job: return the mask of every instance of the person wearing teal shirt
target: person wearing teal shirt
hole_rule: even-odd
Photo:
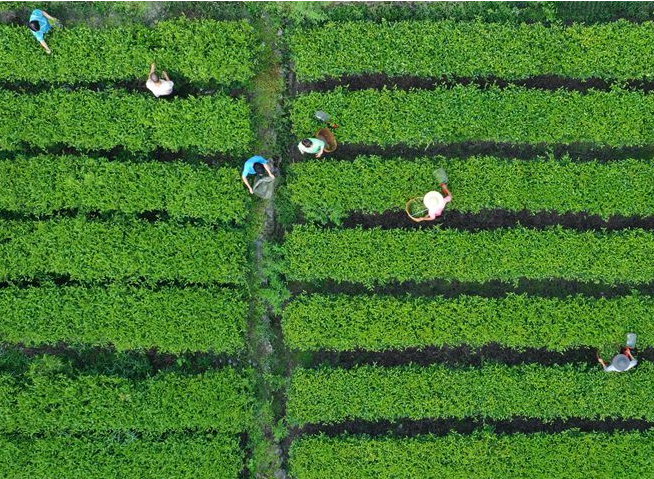
[[[301,141],[298,145],[298,149],[303,153],[314,154],[316,158],[320,158],[322,155],[326,146],[324,141],[320,139],[316,138],[306,138]]]
[[[243,168],[242,173],[242,180],[248,189],[251,194],[253,194],[253,189],[250,185],[247,176],[257,174],[262,175],[266,172],[273,180],[275,177],[272,173],[268,164],[268,160],[267,160],[261,156],[253,156],[246,161]]]
[[[46,12],[36,8],[31,14],[28,25],[34,36],[44,48],[47,54],[51,54],[51,51],[44,39],[45,34],[51,29],[50,20],[56,26],[60,25],[57,19],[51,16]]]

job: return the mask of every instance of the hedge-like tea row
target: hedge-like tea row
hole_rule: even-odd
[[[654,163],[644,160],[626,160],[607,163],[588,162],[575,163],[568,160],[536,159],[530,161],[512,160],[489,157],[473,157],[465,159],[423,158],[410,162],[402,159],[384,160],[380,158],[362,156],[351,162],[318,160],[292,164],[289,168],[288,188],[291,201],[302,211],[307,220],[322,222],[333,221],[339,223],[349,212],[358,211],[371,214],[382,213],[388,210],[403,210],[408,199],[419,196],[437,187],[432,171],[443,166],[449,175],[449,186],[456,199],[447,208],[459,211],[477,213],[485,209],[492,209],[569,212],[581,212],[600,215],[605,218],[614,215],[654,216]]]
[[[164,210],[173,218],[193,217],[212,222],[219,221],[245,223],[249,202],[236,168],[186,164],[182,162],[141,162],[127,163],[77,156],[61,156],[43,155],[31,158],[22,156],[0,162],[0,209],[22,213],[47,214],[64,209],[78,209],[82,211],[120,212],[128,214]]]
[[[146,79],[150,64],[156,61],[159,70],[167,70],[174,81],[177,75],[193,81],[206,81],[213,80],[223,84],[246,81],[253,77],[257,50],[254,28],[246,22],[221,22],[208,19],[193,21],[180,18],[175,20],[159,22],[151,28],[136,24],[115,28],[100,29],[82,25],[52,30],[46,39],[53,52],[47,57],[25,26],[0,25],[0,80],[8,81],[43,82],[89,82]]]
[[[181,282],[200,283],[216,282],[238,284],[244,283],[247,249],[242,232],[231,230],[218,230],[211,227],[181,226],[162,222],[151,224],[144,221],[130,220],[119,222],[99,222],[78,217],[70,219],[63,219],[38,222],[0,221],[0,280],[19,280],[38,277],[43,274],[68,275],[74,280],[142,280],[155,281],[177,280]]]
[[[476,417],[499,420],[520,416],[550,421],[559,418],[584,418],[588,419],[631,418],[654,420],[652,402],[654,367],[653,363],[642,363],[627,374],[612,374],[604,372],[600,366],[591,368],[571,365],[559,366],[543,366],[534,364],[517,366],[490,364],[477,368],[452,369],[439,365],[425,367],[407,366],[387,368],[372,366],[362,366],[351,369],[296,369],[293,375],[287,403],[287,416],[292,424],[323,423],[328,424],[357,419],[372,421],[379,420]]]
[[[313,117],[315,110],[328,111],[339,125],[336,136],[340,142],[384,146],[402,144],[418,147],[438,143],[474,141],[509,142],[534,144],[545,143],[564,144],[587,142],[616,147],[654,144],[654,96],[617,89],[608,92],[600,91],[579,92],[559,90],[554,92],[514,87],[504,89],[457,85],[450,89],[442,87],[432,91],[368,90],[349,92],[342,88],[326,93],[312,92],[298,96],[293,103],[291,113],[294,133],[299,136],[314,134],[318,124]]]
[[[161,288],[157,290],[111,285],[106,287],[52,286],[23,288],[9,287],[0,289],[0,338],[5,342],[36,346],[46,344],[54,345],[60,342],[101,346],[112,345],[118,350],[141,350],[155,348],[162,352],[175,353],[190,351],[234,353],[244,348],[245,324],[247,304],[239,293],[229,289],[211,288]]]
[[[117,91],[95,92],[87,90],[69,91],[62,89],[54,89],[47,92],[32,95],[0,90],[0,150],[11,150],[21,147],[23,143],[37,148],[46,148],[61,144],[84,150],[110,150],[120,145],[130,151],[152,151],[159,147],[169,150],[192,149],[204,154],[219,152],[242,154],[246,152],[253,139],[249,105],[244,99],[234,99],[222,94],[194,98],[162,100],[150,95]]]
[[[492,343],[519,349],[531,347],[560,351],[584,345],[600,348],[622,340],[625,331],[636,331],[641,347],[654,346],[654,299],[648,297],[628,296],[611,299],[602,298],[598,299],[579,296],[562,299],[510,294],[499,299],[464,295],[453,299],[408,297],[329,295],[303,295],[287,305],[281,316],[285,342],[292,348],[300,350],[371,350],[402,349],[412,347],[466,345],[477,347]]]
[[[584,79],[593,77],[618,80],[648,78],[653,76],[654,53],[646,47],[654,42],[654,26],[651,22],[636,24],[625,21],[587,26],[575,25],[566,27],[537,24],[518,24],[514,25],[478,22],[459,22],[447,20],[435,22],[416,21],[378,24],[370,22],[330,23],[317,27],[298,30],[289,39],[295,70],[300,81],[312,81],[349,74],[384,73],[390,76],[459,77],[495,76],[505,79],[519,79],[540,75],[554,75]]]
[[[370,286],[409,281],[423,282],[438,279],[479,282],[494,280],[510,281],[522,278],[537,280],[553,278],[594,282],[636,284],[648,283],[654,280],[654,233],[637,229],[614,232],[583,232],[553,228],[540,231],[521,227],[474,232],[438,228],[422,230],[338,229],[322,229],[310,225],[296,227],[285,236],[286,277],[293,281],[309,281],[334,280],[338,282],[355,282]]]
[[[650,432],[624,432],[612,433],[567,431],[556,434],[545,433],[498,435],[486,431],[466,436],[453,433],[443,437],[423,436],[412,438],[370,438],[363,436],[346,436],[331,438],[323,436],[303,437],[294,441],[290,449],[290,469],[292,477],[299,479],[351,479],[439,479],[443,478],[508,479],[563,479],[612,479],[625,476],[654,476],[654,465],[651,460],[654,449],[654,435]]]
[[[0,433],[36,434],[41,433],[103,433],[135,431],[157,434],[173,431],[208,431],[213,430],[233,434],[243,431],[251,422],[251,382],[247,375],[230,368],[223,369],[193,376],[162,373],[146,380],[134,381],[112,376],[80,376],[73,378],[61,375],[38,376],[24,384],[10,375],[0,375]]]
[[[209,479],[236,479],[243,466],[243,454],[236,439],[224,436],[211,437],[176,436],[172,435],[159,441],[142,439],[131,436],[104,438],[51,437],[35,439],[9,439],[0,437],[0,476],[15,479],[53,478],[64,479],[76,479],[82,477],[86,479],[152,479],[165,477]]]

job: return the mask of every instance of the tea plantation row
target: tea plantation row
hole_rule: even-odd
[[[173,219],[196,218],[211,222],[234,222],[240,225],[245,223],[250,203],[247,198],[247,193],[241,184],[237,168],[187,164],[182,161],[164,163],[154,161],[142,162],[138,161],[130,162],[109,161],[104,158],[95,158],[68,155],[64,156],[44,155],[33,156],[18,155],[5,160],[0,160],[0,209],[12,212],[37,215],[48,215],[62,210],[73,209],[83,212],[119,212],[128,215],[156,211],[165,211]]]
[[[341,143],[387,146],[400,144],[416,147],[423,147],[436,143],[447,143],[481,141],[538,144],[542,143],[565,144],[584,142],[613,147],[640,146],[654,143],[654,96],[616,88],[609,91],[590,90],[586,93],[558,90],[553,92],[516,87],[482,89],[474,85],[466,86],[457,85],[451,88],[439,87],[433,90],[366,90],[350,92],[342,88],[325,93],[311,92],[299,96],[294,100],[290,114],[293,125],[292,132],[299,137],[315,132],[314,110],[328,111],[339,126],[338,136]]]
[[[551,227],[541,231],[521,227],[473,232],[436,228],[427,230],[323,229],[312,226],[296,226],[287,236],[283,247],[286,261],[285,272],[290,281],[311,282],[330,280],[363,284],[369,286],[411,281],[426,282],[437,279],[482,283],[494,280],[512,282],[520,279],[541,280],[552,278],[575,281],[601,282],[608,285],[619,284],[647,284],[654,280],[654,266],[649,259],[654,253],[654,233],[637,229],[614,232],[582,232]]]
[[[290,424],[301,425],[309,423],[331,424],[347,420],[379,420],[449,418],[472,418],[507,420],[515,417],[538,418],[546,421],[575,418],[589,419],[630,418],[654,420],[651,398],[653,386],[654,366],[650,363],[638,364],[638,372],[631,375],[605,374],[600,371],[590,372],[587,366],[567,365],[560,366],[487,364],[477,368],[453,368],[441,365],[425,367],[411,366],[390,367],[362,366],[346,369],[336,368],[298,369],[294,371],[288,397],[287,416]]]
[[[61,145],[84,150],[110,150],[116,147],[122,147],[131,152],[150,152],[159,148],[172,151],[191,149],[203,154],[216,153],[244,154],[253,140],[250,109],[244,99],[233,99],[224,94],[180,99],[162,100],[143,93],[128,93],[117,90],[98,92],[83,89],[75,91],[54,88],[46,92],[34,94],[24,94],[0,90],[0,110],[4,111],[0,119],[0,150],[15,150],[25,146],[44,149]]]
[[[498,477],[541,479],[561,478],[576,479],[596,478],[609,479],[625,474],[654,474],[654,467],[650,460],[654,449],[652,432],[624,432],[617,434],[596,432],[582,433],[574,430],[555,434],[520,434],[496,435],[490,431],[478,432],[472,435],[451,434],[441,437],[427,435],[413,438],[370,438],[363,436],[346,436],[334,438],[319,436],[301,438],[292,443],[290,453],[291,473],[295,479],[321,479],[327,476],[333,479],[347,479],[353,477],[361,479],[439,479],[446,476],[455,479],[494,479]]]
[[[499,209],[513,211],[528,210],[532,212],[549,211],[560,213],[581,212],[606,218],[614,215],[635,216],[651,216],[654,211],[654,165],[648,160],[624,160],[599,163],[595,161],[575,162],[567,158],[561,160],[536,158],[527,161],[493,157],[393,159],[384,159],[373,156],[358,156],[354,161],[318,160],[292,164],[289,168],[287,185],[290,200],[302,213],[305,220],[321,222],[332,221],[338,223],[351,212],[379,214],[389,210],[404,210],[407,199],[420,196],[434,187],[433,170],[444,167],[450,178],[449,185],[457,200],[448,205],[448,210],[476,213],[486,209]]]
[[[167,70],[175,82],[179,74],[187,80],[200,81],[215,81],[221,84],[229,85],[234,82],[244,83],[251,79],[256,73],[258,51],[254,28],[244,21],[232,22],[223,22],[207,19],[193,21],[182,18],[159,22],[152,27],[137,25],[99,29],[84,25],[54,29],[46,39],[53,53],[46,61],[40,61],[37,69],[32,62],[24,60],[35,55],[34,37],[26,34],[24,26],[0,25],[0,80],[11,82],[19,81],[32,83],[53,82],[111,82],[136,79],[145,81],[151,63],[156,62],[159,69]]]
[[[133,435],[126,435],[122,438],[115,435],[92,438],[68,436],[41,438],[23,438],[15,440],[0,438],[0,469],[13,479],[32,479],[38,477],[56,477],[62,479],[81,477],[92,479],[136,479],[166,477],[208,479],[234,479],[241,471],[244,458],[237,439],[218,435],[206,434],[201,437],[190,436],[183,433],[169,435],[160,441],[140,438]]]
[[[577,79],[598,78],[621,80],[652,78],[651,66],[654,56],[648,47],[654,40],[654,23],[635,24],[624,21],[608,24],[560,26],[556,25],[526,24],[515,25],[477,22],[459,22],[446,20],[437,22],[416,21],[373,23],[369,22],[328,23],[319,27],[302,28],[292,34],[290,40],[294,69],[300,81],[314,81],[329,77],[370,73],[380,73],[390,76],[410,75],[420,77],[498,77],[508,80],[520,79],[541,75],[555,75]],[[320,68],[316,68],[316,58],[320,58]]]
[[[227,229],[218,230],[208,226],[185,226],[162,222],[152,223],[134,220],[107,222],[87,220],[82,217],[34,222],[20,221],[0,221],[0,281],[21,280],[40,277],[45,274],[68,276],[71,280],[88,281],[102,281],[106,280],[159,282],[164,281],[179,281],[183,283],[217,283],[237,285],[244,283],[246,268],[246,247],[242,231]]]
[[[282,325],[286,344],[295,349],[305,351],[331,350],[336,351],[364,350],[371,351],[399,350],[432,346],[458,346],[481,347],[492,343],[519,350],[527,348],[545,348],[552,351],[564,351],[581,346],[594,346],[598,348],[611,344],[626,331],[639,330],[639,346],[654,347],[654,328],[651,319],[654,314],[654,299],[648,296],[631,295],[613,298],[593,298],[580,295],[563,298],[546,298],[537,296],[509,294],[496,298],[462,295],[453,298],[435,297],[399,297],[376,295],[335,295],[315,294],[300,296],[288,304],[282,314]]]
[[[155,348],[161,352],[172,353],[190,352],[237,353],[245,349],[245,321],[248,306],[242,294],[231,289],[211,287],[204,288],[194,287],[181,288],[163,287],[153,289],[115,284],[104,286],[48,286],[24,288],[10,287],[0,289],[0,329],[4,341],[33,347],[48,344],[65,343],[71,345],[103,347],[110,344],[118,351],[144,350]]]
[[[70,377],[64,375],[38,376],[26,382],[9,375],[0,375],[0,432],[5,434],[18,433],[29,435],[43,433],[100,433],[135,432],[157,436],[167,432],[208,431],[236,434],[250,426],[251,383],[247,375],[229,367],[193,376],[163,373],[145,380],[129,380],[118,377],[98,375],[82,375]]]

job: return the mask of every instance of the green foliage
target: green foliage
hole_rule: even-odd
[[[192,376],[163,373],[142,381],[132,381],[117,377],[97,375],[71,378],[64,375],[46,376],[32,376],[30,381],[20,385],[18,378],[0,374],[0,432],[6,434],[15,433],[28,434],[71,433],[105,433],[134,431],[155,435],[173,431],[218,431],[222,433],[235,434],[245,430],[252,422],[251,404],[252,386],[248,374],[238,372],[231,368],[223,369]]]
[[[328,111],[339,126],[337,133],[339,142],[385,146],[400,144],[414,146],[427,146],[436,142],[491,141],[500,142],[569,144],[579,142],[588,142],[614,147],[647,145],[654,143],[654,96],[615,88],[608,92],[591,90],[587,93],[559,90],[554,92],[517,87],[480,89],[476,86],[456,86],[451,88],[439,87],[432,91],[368,90],[349,92],[342,88],[326,93],[313,92],[298,96],[293,102],[291,113],[294,134],[301,137],[314,133],[318,122],[312,117],[316,110]]]
[[[331,22],[361,20],[380,22],[409,20],[413,21],[426,20],[435,21],[444,20],[498,22],[520,24],[524,22],[551,22],[557,20],[556,5],[578,3],[572,2],[558,2],[538,1],[534,2],[514,1],[501,1],[457,2],[453,1],[433,2],[412,1],[408,2],[381,1],[377,2],[332,2],[329,6],[328,14]],[[582,21],[594,21],[597,14],[604,13],[601,22],[622,17],[612,11],[617,10],[621,13],[630,10],[623,15],[630,19],[635,17],[642,21],[651,18],[648,11],[638,15],[644,8],[628,8],[623,7],[637,2],[585,2],[577,8],[575,17]],[[585,4],[593,4],[593,15],[585,15],[590,10]],[[619,4],[622,8],[606,8],[610,4]],[[561,15],[557,18],[567,19]],[[641,2],[647,4],[652,2]]]
[[[0,281],[36,278],[43,274],[68,275],[72,280],[97,281],[110,279],[132,281],[144,280],[153,282],[178,280],[183,283],[209,283],[213,282],[243,284],[246,271],[246,246],[242,232],[227,229],[217,230],[212,227],[179,226],[169,223],[151,223],[135,220],[126,220],[122,222],[109,222],[90,221],[79,217],[38,222],[0,221]]]
[[[645,476],[654,475],[654,466],[651,460],[654,449],[652,432],[618,432],[611,434],[596,432],[584,433],[572,430],[554,434],[539,433],[527,434],[496,435],[489,431],[478,431],[471,435],[450,434],[440,437],[427,435],[410,438],[371,438],[363,436],[344,436],[333,438],[322,436],[303,437],[293,442],[290,451],[290,473],[295,479],[348,479],[354,477],[358,479],[440,479],[446,477],[456,479],[473,478],[478,479],[517,478],[544,479],[586,479],[590,477],[597,479],[609,479],[639,475]]]
[[[299,81],[313,81],[325,78],[367,73],[382,73],[392,76],[411,75],[421,77],[499,77],[507,80],[520,79],[541,75],[554,75],[578,79],[599,78],[623,80],[653,77],[650,66],[654,61],[654,52],[647,48],[654,40],[654,23],[635,24],[627,21],[589,26],[575,25],[566,27],[537,24],[507,24],[445,20],[436,22],[411,21],[392,23],[350,22],[325,24],[317,27],[298,30],[289,37],[292,58]]]
[[[0,110],[4,111],[0,119],[0,150],[13,150],[21,147],[23,143],[40,148],[46,148],[61,144],[83,150],[110,150],[120,145],[130,151],[152,151],[159,147],[173,151],[192,149],[203,154],[218,152],[237,154],[245,153],[253,139],[249,107],[244,99],[233,99],[225,95],[218,94],[196,98],[162,100],[149,95],[115,91],[95,92],[87,90],[69,91],[62,89],[53,89],[47,92],[36,94],[20,94],[9,91],[0,91]]]
[[[372,214],[393,210],[403,210],[407,199],[423,195],[437,187],[432,172],[439,167],[444,167],[449,176],[449,187],[455,198],[446,208],[459,211],[477,213],[485,209],[548,211],[596,214],[606,218],[612,215],[630,215],[649,216],[654,214],[654,164],[649,160],[624,160],[605,163],[591,162],[575,163],[566,158],[560,160],[536,158],[529,161],[504,159],[493,157],[478,157],[447,159],[442,157],[420,158],[414,161],[362,156],[352,161],[335,161],[313,160],[289,165],[287,184],[290,199],[302,212],[306,219],[323,223],[330,221],[338,223],[350,212],[357,211]]]
[[[121,436],[94,438],[65,436],[33,439],[21,438],[16,439],[0,438],[0,476],[14,479],[55,478],[62,479],[76,479],[82,477],[89,479],[157,479],[161,478],[198,479],[236,479],[242,467],[243,455],[235,438],[223,436],[190,437],[183,435],[170,435],[160,440],[141,439],[128,434]]]
[[[211,167],[204,165],[191,165],[181,162],[139,162],[129,163],[77,156],[62,156],[42,155],[34,157],[18,156],[8,160],[0,160],[0,209],[27,214],[45,215],[64,209],[77,209],[83,212],[108,212],[117,211],[128,214],[165,210],[173,219],[189,217],[203,219],[209,222],[235,222],[242,225],[246,220],[250,203],[247,192],[242,185],[237,167]]]
[[[316,23],[324,21],[328,19],[328,15],[326,11],[330,2],[324,1],[295,1],[291,2],[280,2],[276,4],[279,14],[283,16],[285,20],[296,26]]]
[[[330,279],[339,282],[355,282],[370,286],[387,284],[392,282],[423,281],[438,279],[481,282],[493,280],[512,281],[522,278],[537,280],[554,278],[607,283],[644,284],[654,280],[654,233],[636,229],[613,232],[579,232],[558,227],[540,231],[521,227],[471,232],[439,228],[408,231],[400,230],[322,229],[312,226],[296,226],[286,237],[284,245],[286,265],[286,278],[292,281],[318,281]]]
[[[654,299],[635,295],[609,299],[578,296],[561,299],[509,294],[498,299],[464,295],[450,299],[439,297],[428,298],[412,297],[329,295],[302,295],[287,305],[282,315],[282,325],[285,342],[292,348],[305,351],[318,350],[370,350],[377,351],[415,347],[468,345],[472,347],[480,347],[492,342],[516,349],[539,348],[560,351],[580,346],[593,346],[599,348],[622,341],[626,330],[638,333],[639,346],[654,346],[654,327],[651,320],[654,315]]]
[[[160,22],[151,28],[139,25],[133,25],[116,28],[95,28],[83,25],[52,30],[46,39],[52,50],[52,55],[35,62],[27,59],[45,55],[29,30],[22,25],[0,25],[0,80],[6,81],[43,82],[89,82],[146,79],[150,64],[156,61],[159,69],[168,71],[174,82],[177,75],[192,81],[206,81],[213,80],[226,85],[246,82],[254,76],[257,49],[253,26],[245,22],[219,22],[212,20],[191,21],[183,18]]]
[[[386,368],[375,366],[362,366],[349,369],[296,369],[293,374],[287,405],[288,420],[293,426],[314,423],[334,424],[341,421],[358,419],[370,421],[406,418],[418,420],[428,418],[475,418],[505,420],[520,416],[551,421],[557,419],[581,418],[585,419],[634,418],[650,421],[654,418],[651,402],[654,374],[654,365],[648,362],[639,364],[636,369],[622,374],[605,373],[599,365],[590,369],[585,365],[543,366],[535,364],[515,366],[487,364],[479,368],[452,369],[439,365],[426,367],[408,366]]]
[[[244,348],[245,324],[248,306],[239,293],[229,289],[211,288],[162,288],[155,290],[116,285],[104,287],[52,286],[23,288],[11,287],[0,289],[0,336],[4,342],[21,343],[27,346],[54,345],[60,342],[98,346],[112,345],[119,351],[141,350],[155,348],[162,352],[176,353],[201,351],[205,352],[234,353]]]

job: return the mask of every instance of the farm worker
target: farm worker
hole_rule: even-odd
[[[325,141],[315,138],[304,138],[298,145],[299,150],[303,153],[314,154],[316,158],[320,158],[323,154],[325,147]]]
[[[36,9],[32,11],[28,24],[28,26],[34,36],[39,42],[45,50],[48,55],[52,52],[44,39],[45,34],[51,29],[50,21],[52,21],[55,26],[61,26],[60,22],[55,18],[51,16],[46,12],[40,9]]]
[[[146,84],[146,87],[157,97],[169,95],[172,93],[174,84],[170,79],[166,71],[162,71],[162,74],[166,80],[161,80],[155,72],[155,63],[152,63]]]
[[[428,215],[420,218],[411,218],[413,221],[418,222],[433,220],[441,215],[447,203],[451,202],[452,197],[445,183],[440,183],[440,186],[445,196],[437,191],[431,191],[426,194],[423,199],[423,203],[428,210]]]
[[[598,361],[606,372],[623,372],[633,368],[639,363],[632,355],[629,347],[625,347],[620,354],[615,355],[612,359],[609,365],[599,356],[599,352],[597,356]]]
[[[253,156],[246,161],[243,168],[242,175],[242,180],[248,189],[251,195],[253,194],[253,190],[248,181],[247,176],[250,175],[262,175],[266,172],[273,180],[275,177],[272,173],[267,160],[261,156]]]

